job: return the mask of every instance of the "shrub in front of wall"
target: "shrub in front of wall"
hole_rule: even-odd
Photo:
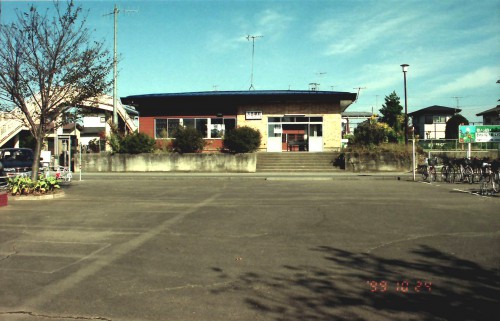
[[[112,134],[108,137],[107,142],[111,146],[113,153],[135,154],[144,153],[150,153],[154,150],[155,144],[155,139],[151,137],[144,133],[135,132],[127,135],[123,135],[119,133],[116,129],[112,129]]]
[[[136,154],[143,153],[150,153],[154,150],[155,144],[155,140],[151,137],[144,133],[140,133],[136,131],[137,132],[127,135],[122,138],[120,149],[120,153]]]
[[[203,138],[202,133],[194,128],[189,128],[179,127],[174,133],[174,139],[172,143],[174,150],[180,153],[192,153],[201,152],[205,146],[205,142]]]
[[[224,148],[233,153],[247,153],[256,151],[260,147],[262,137],[259,131],[255,129],[249,127],[243,126],[245,127],[239,127],[232,130],[226,132],[224,138]]]

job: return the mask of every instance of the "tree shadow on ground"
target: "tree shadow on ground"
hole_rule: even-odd
[[[239,276],[236,288],[245,291],[245,301],[250,308],[255,310],[266,319],[281,321],[288,320],[460,320],[493,320],[498,318],[500,293],[500,274],[498,268],[485,268],[471,261],[461,259],[428,246],[420,246],[412,251],[407,260],[386,259],[372,254],[360,254],[325,246],[321,246],[311,250],[320,254],[320,260],[326,260],[315,265],[283,266],[279,272],[247,273]],[[220,268],[212,269],[222,277],[227,277]],[[219,289],[212,292],[217,293],[224,290]]]

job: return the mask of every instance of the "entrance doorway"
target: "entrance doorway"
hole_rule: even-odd
[[[298,117],[268,117],[268,152],[319,152],[323,151],[322,123],[323,117],[309,117],[302,116]]]
[[[307,136],[308,129],[308,125],[298,124],[283,124],[282,137],[282,151],[308,151],[308,139],[307,141],[308,135]]]

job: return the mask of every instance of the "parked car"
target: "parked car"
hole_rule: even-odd
[[[7,148],[3,149],[0,149],[0,176],[14,176],[22,174],[30,175],[31,173],[34,156],[33,151],[28,148]]]

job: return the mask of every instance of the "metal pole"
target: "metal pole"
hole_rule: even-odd
[[[80,158],[79,165],[79,179],[81,182],[82,178],[82,144],[80,141],[80,151],[79,160]]]
[[[407,147],[408,143],[408,118],[407,99],[407,88],[406,75],[406,71],[403,71],[404,75],[404,87],[405,105],[405,118],[404,122],[405,122],[404,126],[405,136],[405,144]]]
[[[117,110],[117,20],[119,11],[115,3],[114,10],[114,48],[113,71],[113,123],[116,127],[118,125]]]
[[[249,89],[251,90],[254,89],[253,82],[253,77],[254,63],[254,59],[255,43],[255,39],[253,36],[252,41],[252,55],[251,72],[251,85]]]
[[[415,136],[413,131],[412,148],[412,156],[413,174],[413,181],[417,180],[416,179],[416,171],[415,173],[416,165],[415,148]]]

